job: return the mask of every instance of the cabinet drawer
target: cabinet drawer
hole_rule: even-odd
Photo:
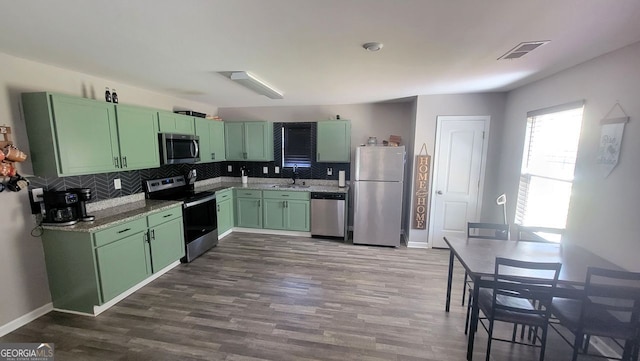
[[[218,203],[225,200],[231,199],[233,196],[233,190],[231,189],[224,189],[226,190],[216,191],[216,199]]]
[[[147,229],[147,225],[146,218],[141,218],[136,220],[127,222],[110,228],[102,231],[96,232],[94,235],[94,243],[95,247],[99,247],[120,239],[121,239],[140,232],[145,232]]]
[[[236,197],[245,198],[262,198],[262,191],[258,190],[236,190]]]
[[[148,224],[149,228],[153,227],[162,223],[178,218],[182,216],[182,207],[178,206],[156,213],[152,214],[148,216]]]
[[[265,199],[266,198],[272,199],[295,200],[310,200],[310,192],[300,191],[264,191],[263,195]]]

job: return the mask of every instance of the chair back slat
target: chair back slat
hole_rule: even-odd
[[[564,229],[553,228],[545,227],[534,227],[517,225],[516,240],[519,241],[533,242],[550,243],[556,243],[545,238],[539,235],[539,233],[554,235],[560,239],[564,233]]]
[[[557,283],[561,267],[561,263],[549,263],[522,261],[497,257],[495,262],[492,306],[494,310],[503,310],[509,312],[532,315],[548,318],[550,314],[549,305]],[[529,300],[534,299],[539,301],[544,307],[536,309],[515,307],[507,302],[497,302],[500,296],[510,297]],[[537,277],[529,276],[523,276],[520,274],[535,274]]]
[[[507,224],[487,223],[469,222],[467,229],[467,238],[488,239],[493,239],[508,240],[509,236],[509,225]]]
[[[640,273],[589,267],[587,273],[584,290],[581,320],[583,320],[591,314],[597,311],[604,311],[608,312],[620,322],[616,327],[631,327],[640,333]]]

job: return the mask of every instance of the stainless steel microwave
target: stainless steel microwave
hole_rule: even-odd
[[[160,159],[162,164],[194,163],[200,160],[199,153],[199,137],[194,135],[164,133],[160,133],[159,137]]]

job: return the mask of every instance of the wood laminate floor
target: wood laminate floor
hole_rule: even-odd
[[[179,266],[95,318],[56,312],[52,312],[1,338],[0,342],[51,342],[55,344],[56,360],[216,360],[239,361],[262,360],[364,360],[368,361],[465,360],[467,339],[464,333],[465,307],[460,306],[463,270],[458,265],[454,279],[451,313],[444,313],[448,251],[358,246],[322,239],[234,233],[221,240],[219,246],[191,263]],[[494,342],[492,360],[538,360],[538,349]],[[546,360],[570,360],[571,349],[551,330]],[[473,359],[485,360],[486,333],[480,328]],[[505,325],[499,330],[509,336],[511,328]]]

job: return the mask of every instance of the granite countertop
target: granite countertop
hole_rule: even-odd
[[[225,182],[196,187],[196,191],[211,191],[213,192],[231,188],[236,189],[266,190],[287,191],[316,192],[348,193],[349,186],[341,188],[337,186],[329,185],[310,185],[307,187],[294,188],[280,187],[274,187],[275,183],[253,183],[243,184],[240,182]],[[282,182],[277,184],[283,184]]]
[[[46,230],[54,230],[76,232],[95,232],[115,226],[119,224],[144,217],[151,214],[181,205],[182,201],[151,200],[147,199],[138,200],[122,203],[115,202],[106,208],[88,212],[96,217],[93,222],[79,222],[72,226],[41,226]],[[274,183],[260,182],[244,184],[240,182],[216,182],[216,183],[201,185],[196,185],[195,190],[200,192],[205,191],[215,192],[226,189],[278,190],[283,191],[320,192],[348,193],[349,186],[341,188],[336,185],[329,185],[325,184],[315,185],[311,184],[307,187],[303,188],[298,188],[274,187],[275,184],[291,184],[289,183]]]
[[[46,230],[53,230],[77,232],[95,232],[118,225],[119,224],[145,217],[151,214],[182,205],[182,201],[149,200],[145,200],[128,203],[90,213],[90,215],[95,216],[95,220],[90,222],[79,222],[72,226],[42,226]]]

